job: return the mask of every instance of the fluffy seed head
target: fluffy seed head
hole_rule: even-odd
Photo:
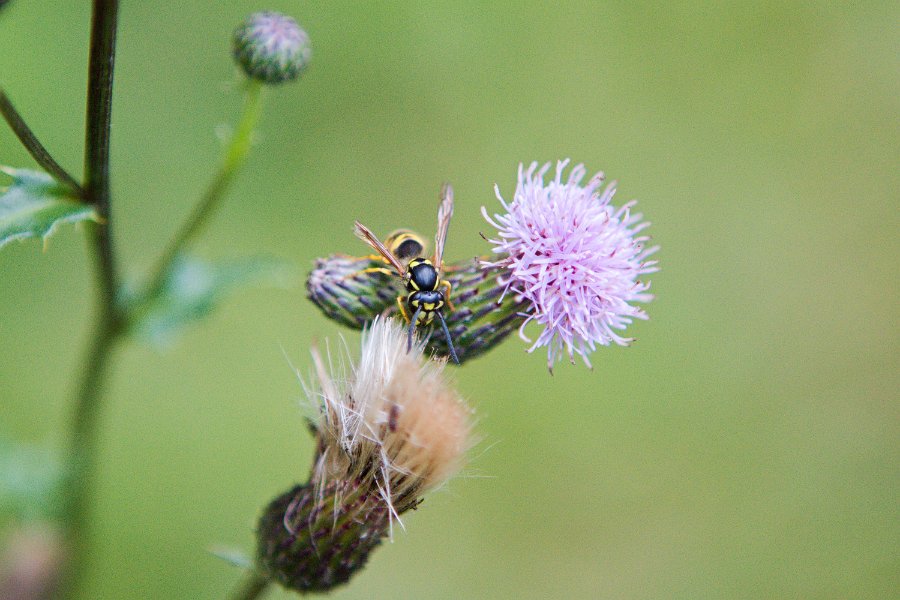
[[[322,490],[332,481],[357,482],[358,487],[377,493],[394,517],[415,506],[423,494],[441,485],[461,467],[465,454],[471,443],[470,412],[452,387],[448,385],[443,372],[444,362],[432,361],[424,357],[421,342],[407,352],[406,330],[393,319],[377,318],[364,334],[360,361],[345,380],[335,379],[328,373],[321,359],[314,354],[318,383],[318,393],[309,395],[317,400],[320,417],[317,425],[319,446],[312,482]]]
[[[276,12],[259,12],[250,15],[235,31],[232,37],[234,58],[248,76],[268,84],[275,84],[294,79],[306,68],[311,57],[311,47],[309,37],[293,18]]]
[[[648,226],[640,213],[631,213],[635,200],[617,208],[610,204],[615,192],[615,182],[601,192],[604,176],[598,172],[583,188],[581,182],[587,172],[582,164],[575,166],[564,180],[563,173],[568,164],[569,160],[557,162],[556,176],[545,185],[544,178],[551,165],[547,163],[538,170],[538,163],[532,163],[527,170],[519,166],[517,187],[512,201],[507,204],[496,187],[496,194],[507,214],[491,216],[482,208],[484,218],[499,231],[491,241],[497,260],[483,262],[484,267],[501,267],[506,271],[500,280],[507,290],[531,302],[523,327],[532,320],[545,327],[528,351],[544,346],[548,347],[548,366],[552,367],[564,350],[572,362],[576,353],[590,366],[587,355],[599,345],[627,345],[633,340],[619,335],[616,331],[624,329],[634,318],[647,319],[646,313],[631,303],[650,301],[653,296],[647,292],[651,283],[638,280],[639,276],[657,271],[656,261],[645,260],[659,248],[644,246],[651,238],[638,234]]]

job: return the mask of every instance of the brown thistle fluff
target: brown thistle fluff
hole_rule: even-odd
[[[505,286],[498,278],[503,274],[500,269],[481,266],[478,260],[467,260],[445,266],[444,276],[452,285],[451,301],[456,310],[445,307],[443,311],[460,362],[479,356],[498,344],[525,322],[528,304],[513,293],[504,294]],[[328,317],[348,327],[360,329],[381,313],[393,314],[397,312],[397,298],[405,293],[399,277],[370,269],[386,268],[387,264],[376,257],[357,257],[337,254],[315,260],[315,265],[307,280],[307,296]],[[419,334],[427,338],[426,349],[440,356],[448,356],[446,340],[438,328],[434,326],[434,331],[424,331]]]
[[[443,371],[444,361],[426,360],[421,342],[407,353],[405,328],[394,320],[376,318],[363,337],[361,358],[348,378],[332,378],[318,354],[314,353],[317,385],[307,393],[316,403],[320,418],[316,423],[317,449],[309,483],[298,486],[277,498],[266,508],[258,528],[258,564],[263,575],[297,591],[325,591],[345,582],[365,565],[370,552],[391,534],[394,523],[402,524],[401,515],[419,504],[426,493],[444,484],[461,466],[471,442],[471,413],[454,389],[447,384]]]

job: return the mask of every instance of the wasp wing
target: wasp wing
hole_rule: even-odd
[[[434,256],[432,261],[440,276],[443,269],[443,260],[444,246],[446,241],[450,223],[453,213],[454,194],[452,186],[447,182],[442,188],[441,193],[441,203],[438,212],[438,226],[435,239],[435,249]]]
[[[365,242],[380,254],[397,272],[402,278],[405,274],[405,269],[401,263],[388,248],[386,248],[370,230],[356,220],[354,230],[355,235]]]

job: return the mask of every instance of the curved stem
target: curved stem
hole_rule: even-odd
[[[84,191],[79,183],[54,159],[25,122],[4,91],[0,88],[0,113],[28,152],[38,164],[60,183],[70,188],[76,196],[83,199]]]
[[[254,600],[264,596],[271,582],[269,579],[265,578],[255,571],[249,571],[237,590],[230,596],[230,600]]]
[[[173,262],[189,242],[198,235],[222,199],[235,174],[244,161],[252,145],[252,135],[261,115],[263,84],[255,79],[248,79],[246,83],[246,92],[243,112],[236,130],[227,146],[222,164],[199,203],[181,229],[166,249],[156,266],[146,289],[145,298],[152,298],[160,292]]]

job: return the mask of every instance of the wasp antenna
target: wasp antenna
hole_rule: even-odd
[[[408,337],[407,352],[411,351],[413,343],[413,337],[418,317],[422,309],[421,305],[415,310],[410,323],[408,333]]]
[[[454,347],[450,333],[445,320],[441,312],[437,312],[437,316],[438,316],[442,326],[442,328],[446,337],[450,355],[456,364],[459,365],[460,363]]]

